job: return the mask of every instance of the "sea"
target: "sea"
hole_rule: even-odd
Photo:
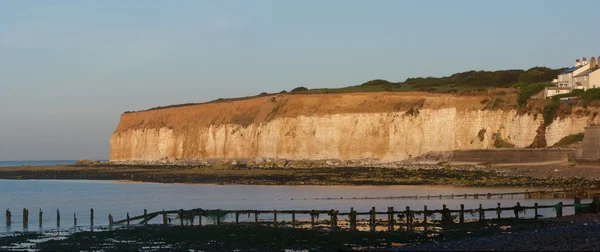
[[[358,211],[368,211],[372,207],[384,211],[389,207],[404,210],[407,206],[414,210],[422,210],[426,204],[429,210],[440,209],[445,205],[451,209],[460,209],[460,205],[464,203],[465,209],[477,209],[481,203],[484,208],[494,208],[500,202],[502,206],[511,207],[519,202],[522,206],[545,205],[556,204],[561,201],[570,204],[574,199],[525,199],[521,196],[488,199],[484,197],[466,199],[457,197],[453,199],[448,197],[427,199],[383,199],[384,197],[408,195],[437,195],[511,192],[528,190],[532,191],[538,188],[488,188],[437,186],[289,186],[241,185],[185,184],[168,184],[119,181],[65,180],[0,180],[0,235],[26,230],[31,231],[51,231],[90,227],[91,209],[94,209],[94,227],[107,226],[109,213],[117,220],[124,219],[129,212],[131,217],[142,215],[145,208],[149,213],[164,210],[193,209],[260,210],[328,210],[335,209],[345,213],[352,207]],[[25,208],[29,210],[29,225],[24,228],[22,215]],[[557,215],[553,209],[541,209],[539,214],[549,217]],[[5,210],[10,210],[12,215],[12,226],[6,226],[5,219]],[[59,228],[56,221],[57,211],[61,213],[61,223]],[[512,211],[503,211],[502,217],[513,217]],[[254,216],[241,216],[241,221],[251,221]],[[383,197],[380,199],[352,199],[355,197]],[[260,215],[261,220],[269,220],[274,217],[270,215]],[[533,210],[525,212],[524,217],[533,217]],[[573,208],[565,208],[564,215],[571,214]],[[38,226],[41,211],[43,226]],[[468,214],[464,218],[477,218],[476,215]],[[292,216],[278,216],[279,221]],[[162,218],[156,218],[152,223],[160,223]],[[76,227],[74,224],[74,216],[78,219]],[[297,218],[310,218],[298,215]]]
[[[0,167],[6,167],[25,166],[44,166],[65,165],[69,165],[76,164],[74,163],[78,160],[31,160],[27,161],[0,161]]]

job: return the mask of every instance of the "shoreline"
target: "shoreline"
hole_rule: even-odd
[[[221,168],[202,166],[160,166],[106,165],[98,166],[56,165],[54,166],[33,166],[5,167],[0,170],[0,179],[21,180],[88,180],[115,181],[127,183],[195,184],[230,185],[261,185],[320,186],[383,186],[406,185],[472,187],[502,187],[525,188],[539,187],[544,188],[553,187],[557,188],[570,187],[574,188],[591,187],[600,187],[600,180],[594,179],[600,175],[600,168],[583,168],[584,171],[592,172],[596,175],[589,177],[585,176],[577,177],[572,168],[565,166],[557,168],[551,166],[527,167],[457,167],[422,165],[414,165],[404,168],[358,167],[287,168],[269,168],[245,167]],[[574,176],[556,176],[559,169]]]

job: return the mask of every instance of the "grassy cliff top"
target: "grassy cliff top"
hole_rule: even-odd
[[[432,93],[443,93],[461,95],[485,94],[489,88],[508,88],[517,84],[549,82],[566,68],[552,69],[545,67],[534,67],[526,70],[473,71],[463,72],[444,77],[429,77],[409,78],[402,82],[391,82],[386,80],[378,79],[368,81],[359,85],[337,88],[324,88],[310,89],[303,87],[298,87],[290,91],[289,94],[318,94],[341,93],[378,92],[412,92],[416,91]],[[155,107],[143,111],[186,106],[211,103],[226,102],[249,99],[276,94],[264,92],[254,96],[234,98],[221,98],[212,101],[201,103],[191,103]],[[278,93],[289,93],[285,90]],[[128,111],[124,113],[129,113],[134,111]]]

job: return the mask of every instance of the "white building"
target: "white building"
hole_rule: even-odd
[[[600,60],[599,56],[597,61],[596,58],[592,57],[589,63],[584,56],[582,60],[576,59],[575,66],[566,70],[557,76],[559,77],[552,82],[555,83],[556,87],[547,87],[544,92],[544,97],[549,97],[560,94],[568,93],[575,89],[587,90],[591,88],[600,88],[600,73],[598,63]]]

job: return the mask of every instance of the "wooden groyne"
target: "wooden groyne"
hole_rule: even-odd
[[[600,189],[561,189],[557,190],[553,189],[547,190],[530,191],[497,193],[481,193],[459,194],[420,195],[385,196],[367,197],[331,197],[309,198],[293,198],[290,200],[383,200],[387,199],[391,200],[406,199],[470,199],[502,199],[506,197],[514,198],[516,196],[522,196],[526,199],[551,199],[564,198],[562,199],[574,198],[591,199],[595,196],[600,196]]]
[[[22,214],[22,220],[23,230],[27,230],[29,226],[29,209],[24,208]],[[11,227],[13,223],[12,218],[12,213],[10,209],[5,210],[5,221],[6,227]],[[60,211],[58,208],[56,211],[56,227],[59,228],[61,227],[61,216]],[[38,219],[39,228],[43,227],[43,210],[39,208]],[[94,211],[93,207],[90,211],[90,226],[93,231],[94,223]],[[77,216],[75,212],[73,215],[73,227],[77,227]]]
[[[410,231],[444,228],[448,225],[497,220],[513,220],[517,221],[534,220],[541,218],[538,210],[545,209],[554,209],[556,214],[548,217],[562,217],[564,208],[574,208],[575,214],[600,212],[600,198],[596,197],[592,203],[582,205],[580,199],[576,199],[573,204],[564,204],[560,202],[554,205],[540,205],[536,203],[531,206],[521,206],[519,202],[514,206],[504,207],[499,203],[495,208],[483,208],[480,203],[478,208],[466,210],[462,203],[459,209],[448,209],[445,204],[442,209],[429,210],[425,204],[422,210],[414,210],[409,207],[401,210],[389,206],[386,211],[377,211],[374,206],[369,212],[362,212],[356,211],[352,208],[347,212],[336,210],[212,210],[201,209],[160,211],[149,213],[145,210],[143,215],[128,218],[121,220],[114,221],[112,215],[109,215],[109,225],[124,225],[136,222],[143,225],[155,218],[161,216],[163,225],[178,224],[172,220],[179,220],[179,225],[202,225],[202,219],[213,219],[213,225],[265,225],[276,227],[329,228],[333,230],[342,229],[348,229],[352,231],[397,231],[401,230]],[[526,211],[533,211],[533,218],[525,218]],[[464,216],[468,214],[477,218],[468,221]],[[503,212],[509,212],[512,217],[502,217]],[[270,216],[268,220],[260,220],[260,216]],[[322,220],[318,220],[321,215],[329,216]],[[239,216],[247,216],[246,221],[241,220]]]
[[[575,214],[600,212],[600,196],[594,196],[592,203],[582,204],[580,198],[575,198],[573,204],[566,204],[562,202],[552,205],[540,205],[536,203],[530,206],[523,206],[519,203],[513,206],[503,206],[499,202],[496,207],[484,208],[481,203],[478,208],[466,209],[462,203],[459,209],[450,209],[443,205],[442,209],[429,209],[425,204],[422,209],[412,209],[408,206],[402,209],[392,207],[388,207],[386,211],[377,211],[373,206],[369,212],[361,211],[355,211],[353,207],[348,211],[334,210],[219,210],[196,209],[188,210],[174,210],[151,212],[144,210],[142,215],[131,217],[128,212],[125,219],[115,220],[112,214],[108,215],[109,228],[116,225],[145,225],[160,217],[162,225],[203,225],[203,219],[207,225],[210,220],[215,225],[239,225],[243,224],[264,225],[275,227],[287,227],[345,229],[353,231],[377,231],[386,230],[390,231],[403,230],[418,230],[425,231],[430,228],[435,229],[455,224],[461,224],[469,222],[476,222],[500,220],[511,220],[520,221],[536,219],[544,217],[562,217],[564,209],[573,208]],[[22,221],[23,229],[27,231],[29,223],[29,209],[23,209]],[[8,208],[5,214],[7,227],[12,226],[12,212]],[[93,230],[94,226],[94,209],[90,209],[88,226]],[[541,209],[552,209],[556,213],[552,216],[543,216],[539,214]],[[56,215],[56,227],[61,228],[61,213],[57,208]],[[43,212],[40,208],[38,215],[39,228],[43,228]],[[73,217],[73,226],[77,228],[78,218],[74,212]],[[527,218],[527,211],[532,211],[533,217]],[[468,214],[472,218],[465,218]],[[511,217],[506,217],[507,213]]]

